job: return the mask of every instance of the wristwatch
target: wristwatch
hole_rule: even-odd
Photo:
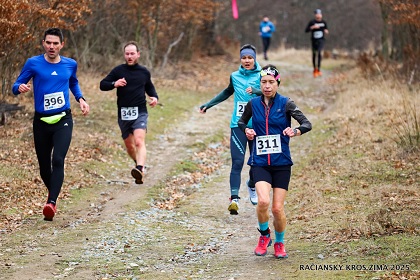
[[[293,128],[294,136],[297,136],[297,129],[295,128]]]

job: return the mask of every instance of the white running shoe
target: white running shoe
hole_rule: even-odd
[[[253,188],[249,187],[249,180],[245,183],[247,183],[249,195],[250,202],[254,205],[257,205],[258,203],[258,197],[255,187]]]
[[[231,215],[238,215],[239,205],[239,199],[237,198],[233,199],[231,199],[231,201],[229,205],[228,210],[229,210]]]

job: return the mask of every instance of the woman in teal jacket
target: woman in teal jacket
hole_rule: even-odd
[[[251,141],[248,141],[243,131],[239,129],[237,124],[244,110],[245,106],[249,100],[261,93],[259,79],[261,67],[256,60],[256,51],[254,46],[247,44],[241,47],[240,52],[241,65],[237,71],[233,72],[230,76],[230,82],[228,86],[210,101],[200,106],[200,112],[204,114],[210,108],[226,100],[232,95],[234,96],[234,105],[230,125],[231,129],[230,148],[231,152],[232,164],[230,175],[230,189],[231,193],[230,202],[228,209],[232,215],[237,215],[239,207],[239,193],[241,181],[241,172],[243,167],[245,156],[247,142],[251,149]],[[256,205],[258,200],[256,195],[255,186],[251,177],[247,183],[251,203]],[[251,121],[247,125],[251,128]]]

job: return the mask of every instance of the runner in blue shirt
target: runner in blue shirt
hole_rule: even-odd
[[[270,46],[272,34],[275,30],[275,25],[270,21],[268,16],[264,16],[262,21],[260,22],[259,29],[259,35],[260,35],[262,39],[263,47],[264,59],[268,61],[267,52]]]
[[[252,99],[248,102],[238,124],[239,128],[245,132],[247,138],[253,141],[253,146],[248,163],[251,167],[251,171],[255,184],[258,196],[257,215],[259,226],[260,236],[258,244],[254,251],[255,255],[262,256],[267,255],[267,248],[272,242],[270,234],[269,221],[270,192],[273,188],[271,211],[274,219],[273,223],[275,232],[274,254],[276,258],[286,258],[287,254],[284,245],[284,237],[286,226],[286,217],[284,209],[284,204],[291,175],[292,160],[289,147],[290,138],[302,135],[312,129],[312,125],[291,99],[281,95],[277,91],[280,84],[280,75],[276,67],[268,64],[261,69],[261,88],[263,95]],[[299,127],[291,128],[291,117],[298,121]],[[253,127],[249,128],[246,124],[252,116]]]
[[[237,215],[239,207],[239,193],[241,182],[241,173],[245,160],[246,146],[251,144],[246,138],[245,134],[238,127],[237,123],[243,112],[244,107],[251,98],[256,96],[261,93],[259,89],[259,76],[260,66],[256,60],[256,51],[254,46],[247,44],[240,48],[240,58],[241,64],[238,71],[233,72],[230,76],[230,81],[228,87],[222,91],[210,101],[200,106],[200,112],[204,114],[210,108],[226,100],[232,95],[234,96],[234,105],[230,125],[231,131],[230,146],[232,165],[230,175],[230,202],[228,209],[232,215]],[[257,204],[257,199],[253,181],[251,178],[247,182],[251,204]],[[251,127],[251,122],[246,124]]]
[[[35,148],[39,164],[41,177],[48,190],[48,197],[43,212],[45,220],[51,221],[56,214],[57,201],[64,179],[64,161],[71,142],[73,126],[72,113],[71,115],[69,89],[80,104],[81,112],[86,116],[89,112],[89,106],[82,94],[76,74],[77,70],[77,63],[73,59],[61,56],[60,52],[64,45],[63,34],[59,28],[51,28],[45,31],[42,44],[46,53],[28,59],[12,88],[13,94],[17,95],[31,90],[31,85],[27,83],[32,79],[33,83],[34,102],[35,112],[33,123],[33,131]]]

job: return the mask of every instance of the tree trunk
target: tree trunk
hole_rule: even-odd
[[[380,10],[381,8],[381,14],[383,22],[383,24],[381,36],[382,54],[384,59],[388,61],[389,55],[389,26],[388,22],[389,10],[389,5],[382,0],[379,0]]]

